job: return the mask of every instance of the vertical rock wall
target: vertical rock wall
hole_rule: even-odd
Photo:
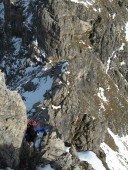
[[[8,90],[5,84],[4,76],[3,73],[0,72],[0,168],[6,167],[17,168],[19,163],[20,148],[21,148],[23,138],[26,127],[27,120],[26,115],[26,110],[22,100],[19,94],[15,91],[12,92]]]

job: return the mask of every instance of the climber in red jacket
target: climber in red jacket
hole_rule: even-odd
[[[34,120],[28,120],[28,124],[31,125],[35,126],[40,127],[40,124]]]
[[[44,136],[48,135],[47,134],[47,130],[43,127],[41,127],[39,123],[34,120],[28,120],[28,123],[26,132],[25,137],[26,141],[31,143],[32,142],[34,143],[34,147],[38,150],[38,149],[40,146],[41,140],[43,137]]]

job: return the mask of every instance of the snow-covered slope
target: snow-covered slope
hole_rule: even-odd
[[[115,151],[110,148],[106,143],[103,143],[102,142],[101,147],[104,151],[106,155],[106,160],[107,164],[110,169],[111,170],[127,170],[128,168],[128,143],[127,145],[128,141],[128,136],[124,136],[120,137],[119,136],[114,134],[109,128],[108,130],[109,134],[110,134],[114,141],[117,147],[117,150]]]

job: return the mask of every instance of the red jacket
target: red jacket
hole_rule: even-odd
[[[41,127],[40,126],[40,124],[34,120],[28,120],[28,124],[35,126]]]

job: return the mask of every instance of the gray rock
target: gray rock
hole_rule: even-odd
[[[125,37],[125,24],[127,21],[127,14],[128,4],[127,0],[113,1],[111,2],[107,0],[102,1],[98,0],[94,4],[87,7],[80,3],[75,3],[68,0],[50,0],[44,1],[38,0],[30,3],[26,9],[27,13],[24,13],[24,8],[20,0],[12,6],[10,1],[4,2],[5,19],[5,23],[0,32],[1,37],[0,44],[1,48],[0,53],[0,59],[6,63],[1,66],[6,73],[7,84],[13,86],[13,89],[17,88],[17,81],[21,82],[19,76],[24,77],[24,69],[34,63],[36,65],[47,63],[48,58],[53,61],[49,65],[48,70],[44,74],[49,75],[53,77],[53,84],[51,90],[47,91],[44,96],[46,100],[42,103],[37,103],[35,107],[39,109],[43,116],[43,111],[41,112],[42,106],[47,107],[49,122],[48,126],[51,134],[56,131],[57,136],[55,140],[49,134],[48,139],[46,153],[42,152],[49,163],[54,160],[54,166],[61,169],[93,169],[86,163],[80,163],[75,157],[76,151],[89,150],[94,151],[101,159],[105,161],[105,156],[101,156],[100,143],[104,141],[110,146],[115,149],[107,133],[108,126],[114,133],[119,135],[126,134],[127,130],[128,116],[127,117],[128,104],[127,100],[128,92],[128,76],[127,69],[128,65],[127,58],[128,52],[127,43]],[[14,35],[22,38],[22,47],[16,58],[13,54],[13,46],[10,41]],[[73,159],[70,154],[63,155],[62,150],[53,149],[51,145],[57,145],[57,138],[59,138],[59,143],[61,147],[66,141],[71,147],[71,152]],[[61,64],[66,60],[69,64],[70,75],[61,74]],[[28,28],[24,23],[31,12],[33,16],[32,22]],[[34,89],[33,85],[28,83],[22,87],[26,90]],[[24,59],[24,63],[18,64],[15,70],[12,63],[16,64],[21,58]],[[41,49],[45,51],[47,59],[43,60],[45,57],[37,52]],[[37,39],[38,46],[36,49],[32,42]],[[53,109],[52,105],[61,107],[58,109]],[[124,43],[124,47],[120,50],[122,43]],[[37,56],[41,62],[37,62]],[[14,112],[11,112],[12,116],[15,116]],[[43,118],[39,121],[43,124]],[[68,80],[70,85],[66,84]],[[49,156],[50,152],[54,154]],[[47,160],[46,161],[41,160],[46,164]],[[12,120],[16,123],[16,119]],[[38,117],[38,114],[33,118]]]
[[[15,91],[12,91],[14,92],[8,90],[5,84],[5,81],[3,77],[3,75],[0,71],[0,118],[1,116],[0,125],[0,167],[6,167],[17,168],[19,164],[20,158],[20,152],[22,144],[22,142],[24,135],[24,131],[25,133],[27,119],[26,114],[26,110],[22,100],[19,94]]]
[[[46,145],[46,147],[42,150],[45,150],[45,152],[42,157],[43,159],[47,159],[47,160],[51,161],[55,160],[59,157],[64,153],[64,143],[61,139],[57,138],[56,132],[52,132],[52,133],[48,141],[48,145]]]

